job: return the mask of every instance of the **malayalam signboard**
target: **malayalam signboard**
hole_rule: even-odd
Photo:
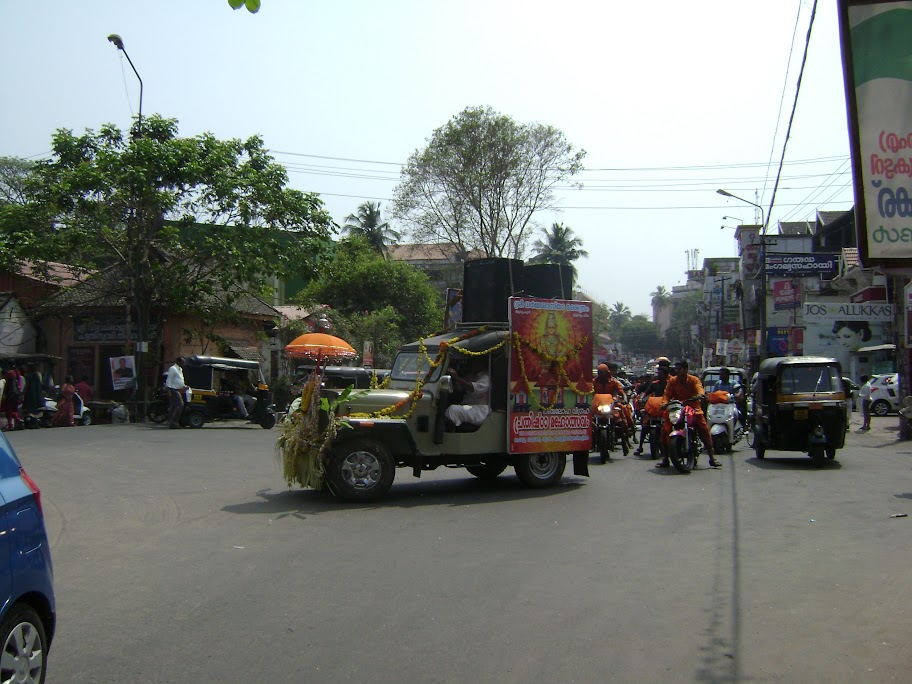
[[[766,259],[767,277],[803,277],[836,273],[838,264],[838,258],[836,254],[798,254],[768,253]]]
[[[912,62],[909,58],[909,46],[912,33],[912,2],[892,0],[873,2],[869,0],[839,0],[838,6],[855,189],[856,227],[863,265],[906,266],[901,260],[912,258],[912,198],[909,193],[912,174]]]
[[[798,282],[792,280],[774,281],[773,286],[774,309],[778,311],[798,308],[800,305],[800,286]]]
[[[510,325],[513,336],[510,359],[510,379],[508,449],[510,453],[589,451],[591,441],[591,416],[590,409],[593,385],[592,302],[514,297],[509,300]]]

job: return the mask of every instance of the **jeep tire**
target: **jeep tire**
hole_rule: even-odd
[[[518,460],[514,467],[517,476],[524,485],[531,488],[541,488],[553,486],[561,479],[566,466],[566,454],[561,452],[544,452],[518,456]]]
[[[369,502],[379,500],[389,491],[394,478],[396,465],[386,446],[372,440],[357,439],[346,441],[335,446],[325,462],[325,477],[330,490],[336,496],[348,502]]]

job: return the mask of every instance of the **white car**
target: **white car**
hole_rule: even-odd
[[[897,413],[901,406],[901,399],[899,393],[899,381],[897,373],[873,376],[869,382],[872,390],[871,397],[871,414],[877,416],[885,416],[891,413]]]

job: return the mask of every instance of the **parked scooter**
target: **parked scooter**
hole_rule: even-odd
[[[743,435],[743,430],[739,419],[740,415],[735,402],[735,396],[725,391],[715,391],[708,395],[709,405],[707,415],[707,419],[715,453],[731,453],[734,447],[741,439]]]
[[[674,399],[667,404],[667,419],[671,425],[671,430],[668,443],[668,456],[675,469],[682,474],[688,473],[696,467],[698,455],[700,450],[700,441],[695,428],[695,411],[688,403],[699,398],[698,396],[683,402]]]
[[[85,404],[78,393],[75,393],[73,399],[73,412],[75,425],[80,425],[87,426],[92,424],[92,416],[91,411]],[[52,425],[57,412],[57,402],[46,398],[45,413],[47,420],[47,426]]]

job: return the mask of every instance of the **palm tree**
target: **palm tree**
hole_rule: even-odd
[[[629,307],[618,300],[609,311],[609,323],[613,332],[618,332],[623,325],[632,318],[632,313]]]
[[[561,223],[553,223],[550,231],[544,230],[544,240],[536,240],[533,247],[537,253],[529,263],[554,263],[570,269],[576,281],[576,269],[572,262],[582,257],[588,257],[588,252],[582,249],[582,240],[574,236],[571,228],[565,226]]]
[[[367,201],[358,206],[357,214],[351,214],[346,217],[342,230],[350,236],[359,236],[365,238],[374,250],[386,257],[389,245],[396,244],[401,237],[401,233],[391,228],[389,223],[381,220],[380,204]]]
[[[662,285],[658,285],[654,292],[650,293],[651,299],[651,303],[654,308],[662,309],[671,301],[671,293]]]

